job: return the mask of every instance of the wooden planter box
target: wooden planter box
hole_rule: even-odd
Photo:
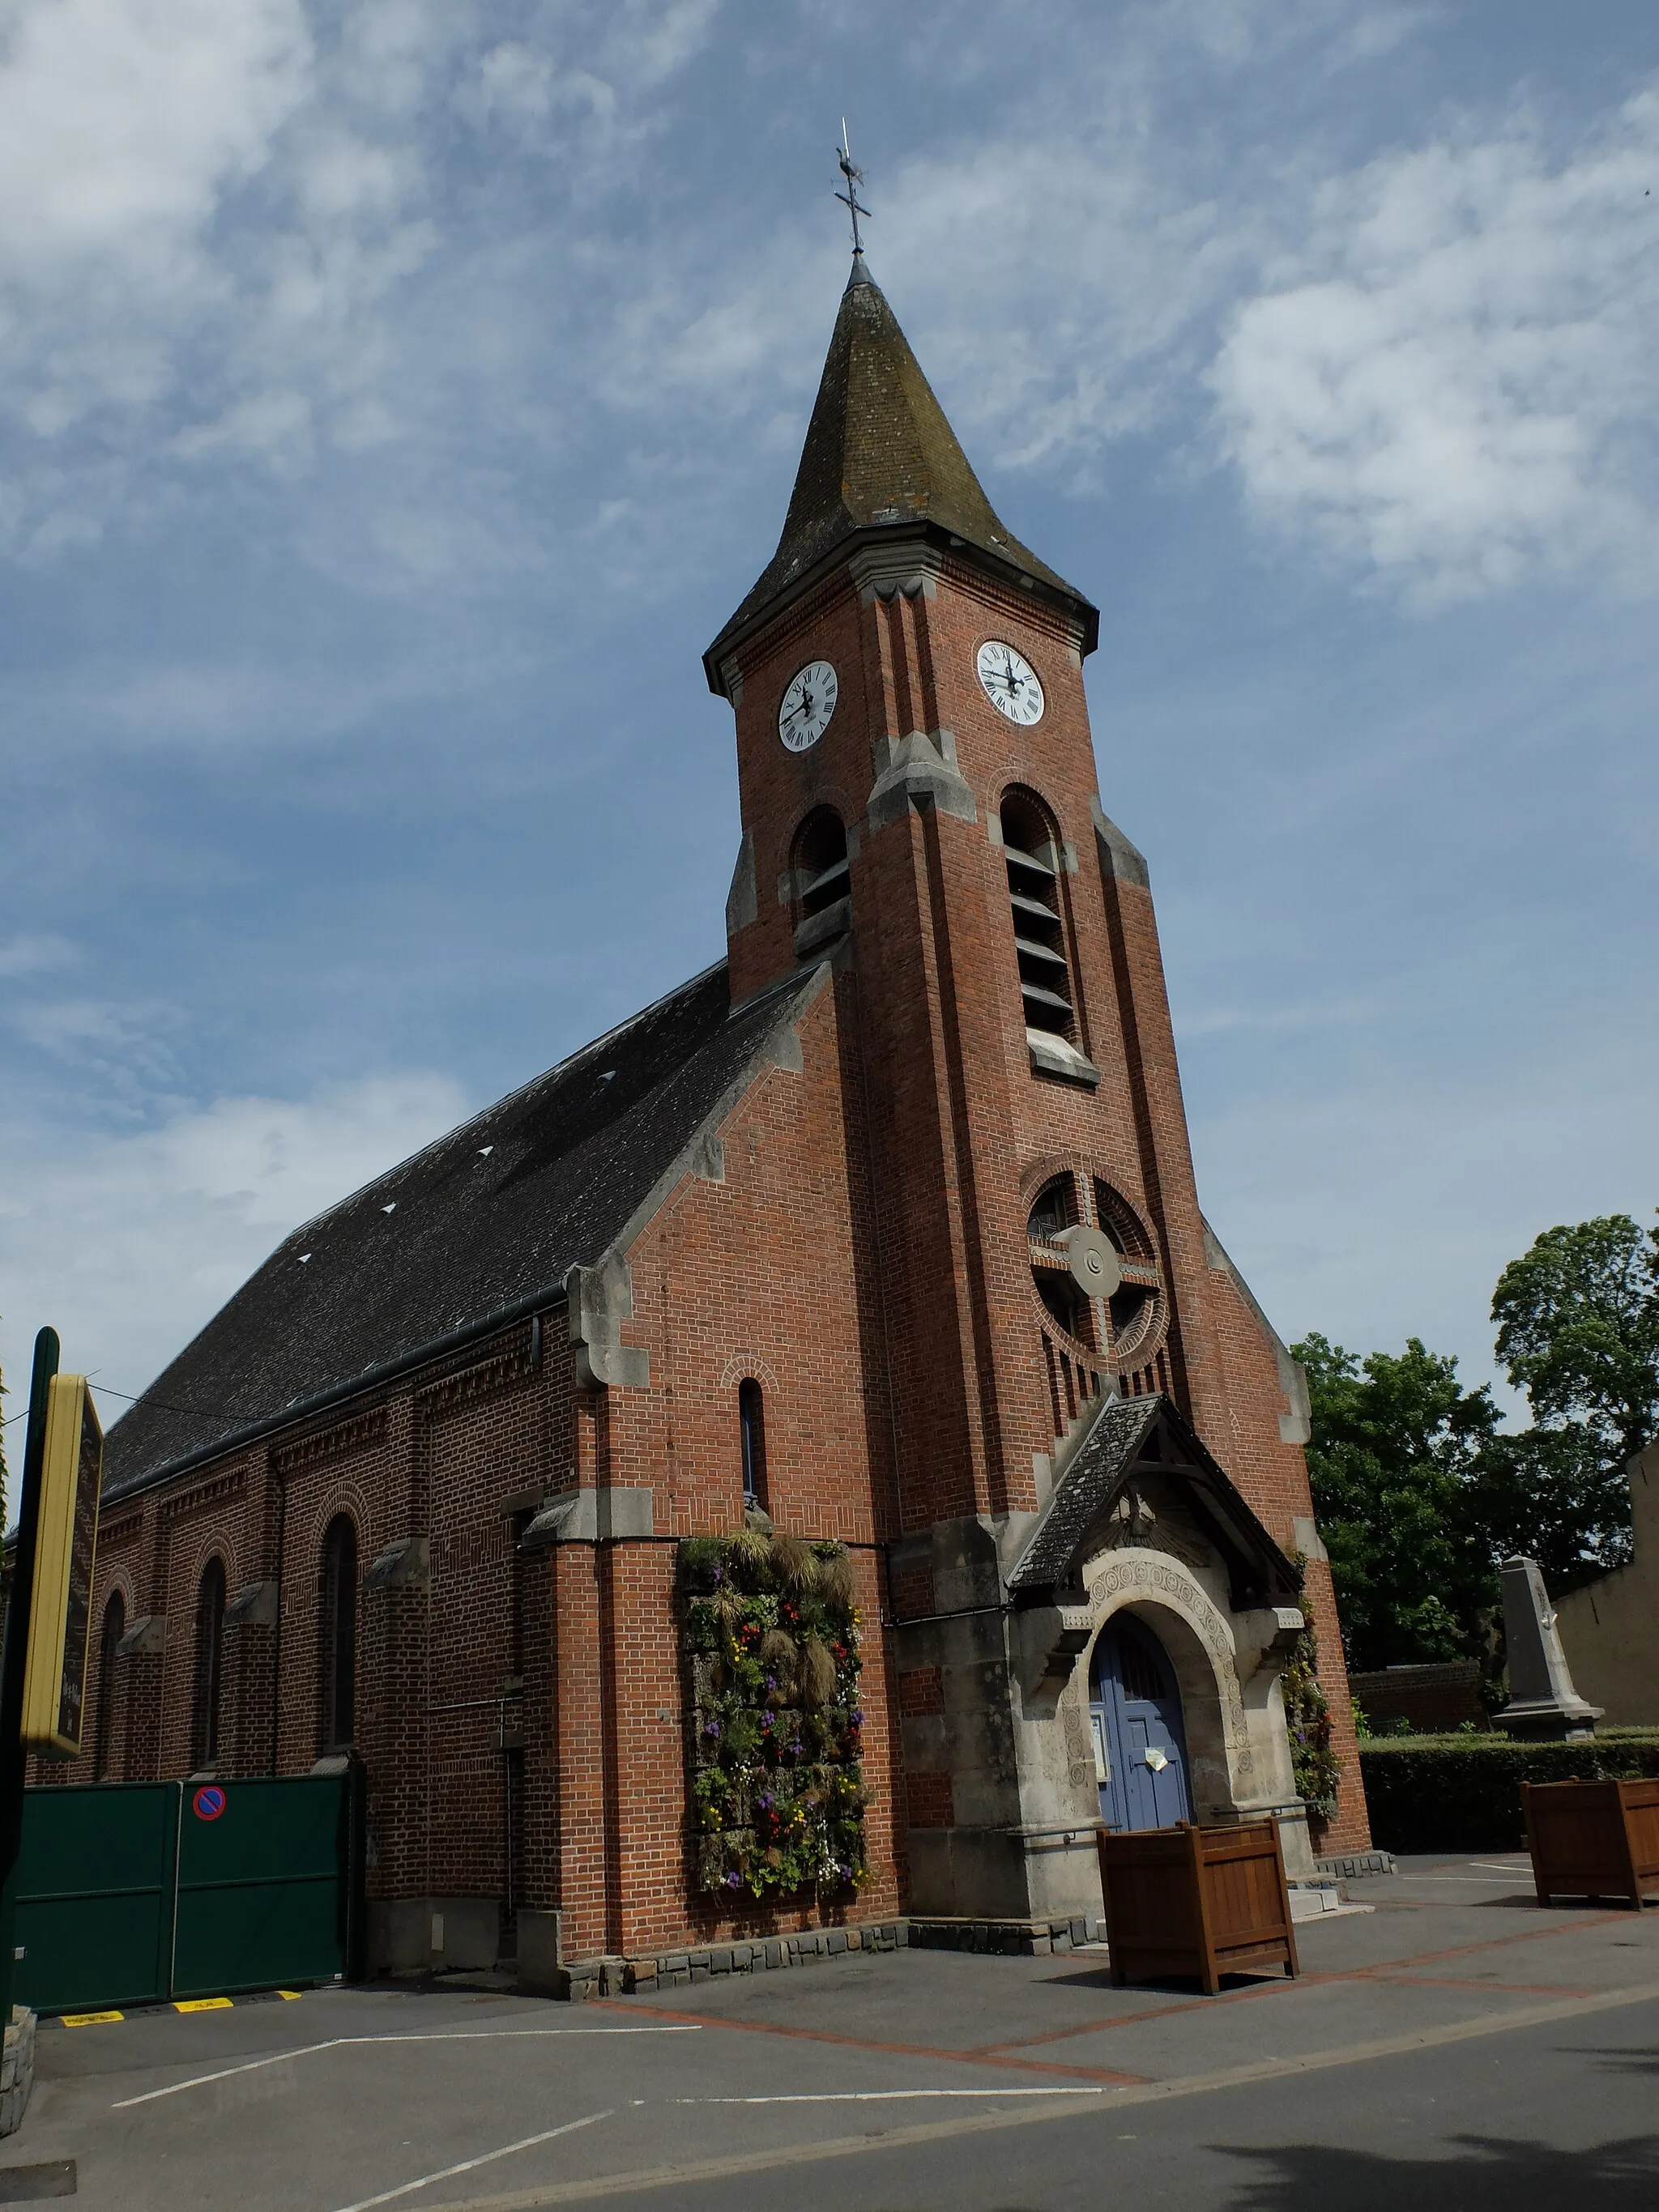
[[[1521,1793],[1538,1900],[1545,1905],[1554,1894],[1626,1899],[1640,1911],[1644,1891],[1659,1890],[1659,1777],[1633,1780],[1573,1781],[1522,1785]]]
[[[1206,1994],[1216,1994],[1223,1973],[1281,1965],[1294,1977],[1299,1969],[1277,1824],[1270,1819],[1235,1826],[1203,1828],[1182,1821],[1172,1828],[1097,1836],[1113,1984],[1176,1977],[1196,1977]]]

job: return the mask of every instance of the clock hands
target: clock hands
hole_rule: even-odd
[[[817,741],[835,714],[839,686],[833,665],[816,661],[798,671],[783,695],[778,709],[777,726],[780,738],[791,752],[804,752]]]
[[[981,648],[977,666],[981,682],[988,700],[1006,719],[1024,727],[1040,720],[1044,709],[1044,694],[1036,673],[1017,650],[1002,641],[988,641]]]

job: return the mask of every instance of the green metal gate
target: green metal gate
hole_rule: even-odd
[[[363,1790],[361,1767],[341,1773],[287,1779],[40,1788],[27,1791],[18,1872],[15,1998],[44,2014],[111,2008],[361,1976],[363,1917]]]

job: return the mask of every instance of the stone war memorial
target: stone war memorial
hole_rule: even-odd
[[[370,1968],[410,1973],[516,1960],[526,1986],[577,1993],[678,1977],[692,1948],[888,1942],[901,1916],[955,1941],[1048,1949],[1101,1912],[1096,1832],[1273,1816],[1291,1880],[1369,1845],[1331,1579],[1309,1502],[1304,1381],[1200,1208],[1146,860],[1103,805],[1082,680],[1097,611],[999,520],[863,258],[854,256],[777,550],[704,656],[708,683],[733,709],[742,814],[723,959],[287,1238],[109,1435],[83,1753],[37,1782],[287,1776],[358,1760],[366,1776]]]

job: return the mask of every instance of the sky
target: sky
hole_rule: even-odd
[[[845,114],[867,184],[869,261],[1006,522],[1103,610],[1088,680],[1104,805],[1150,858],[1204,1208],[1281,1332],[1394,1351],[1416,1334],[1486,1379],[1496,1274],[1551,1224],[1655,1206],[1659,788],[1655,361],[1659,347],[1659,11],[1638,0],[1345,5],[1345,0],[0,0],[0,1356],[17,1391],[43,1322],[104,1392],[137,1394],[291,1227],[718,957],[738,829],[730,709],[708,695],[697,658],[771,554],[847,267],[832,151]]]

